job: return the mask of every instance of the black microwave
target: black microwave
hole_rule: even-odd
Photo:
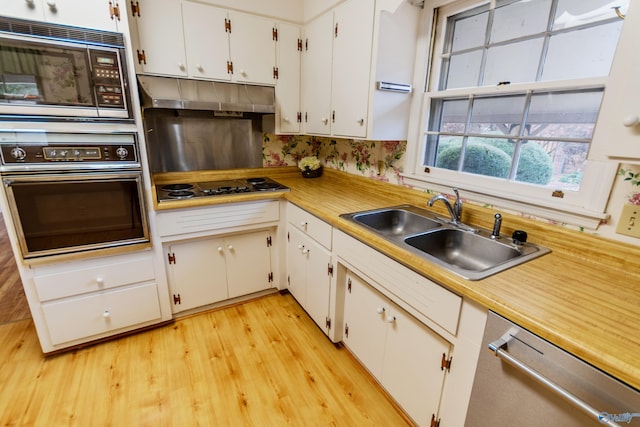
[[[129,85],[127,75],[124,36],[118,33],[2,17],[0,17],[0,119],[36,118],[72,120],[132,120]]]

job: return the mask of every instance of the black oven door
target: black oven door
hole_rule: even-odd
[[[143,196],[141,171],[134,172],[46,174],[3,176],[8,201],[24,259],[99,249],[118,246],[149,242],[149,235]]]

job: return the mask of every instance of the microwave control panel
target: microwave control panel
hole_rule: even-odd
[[[125,105],[124,94],[124,83],[118,53],[114,51],[98,50],[91,49],[90,52],[91,64],[95,90],[98,104],[99,107],[116,107],[121,108]]]
[[[24,145],[2,145],[1,149],[2,153],[2,165],[8,165],[31,164],[39,164],[55,162],[106,162],[110,163],[117,162],[137,162],[135,145],[131,144],[78,146],[74,145],[51,145],[43,146],[35,144],[28,144]]]

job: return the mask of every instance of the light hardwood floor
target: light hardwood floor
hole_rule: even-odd
[[[0,213],[0,324],[30,318],[30,313],[19,274],[8,237],[4,220],[2,213]]]
[[[154,426],[403,426],[410,425],[373,380],[355,361],[346,349],[333,346],[289,294],[275,294],[242,304],[181,319],[170,325],[56,356],[44,357],[40,351],[31,319],[0,325],[0,426]]]

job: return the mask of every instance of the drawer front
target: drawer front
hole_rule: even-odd
[[[332,244],[332,226],[304,210],[290,203],[287,206],[287,210],[288,222],[308,235],[327,249],[331,250]]]
[[[462,298],[377,251],[342,232],[336,230],[334,238],[334,251],[338,257],[343,259],[371,279],[370,283],[400,306],[417,317],[423,316],[434,322],[453,335],[457,334],[457,328],[462,302]]]
[[[160,212],[156,214],[157,231],[162,236],[170,236],[182,234],[203,232],[213,230],[223,230],[228,228],[277,221],[279,220],[279,201],[265,201],[261,202],[237,203],[197,208],[184,209],[173,211]]]
[[[40,301],[45,301],[93,292],[151,280],[155,278],[152,254],[147,253],[143,254],[133,254],[109,258],[76,262],[69,264],[65,263],[54,268],[37,268],[34,279],[35,285]]]
[[[69,299],[42,304],[42,309],[49,332],[52,344],[56,345],[114,331],[143,323],[161,319],[161,313],[156,283],[146,284]]]

